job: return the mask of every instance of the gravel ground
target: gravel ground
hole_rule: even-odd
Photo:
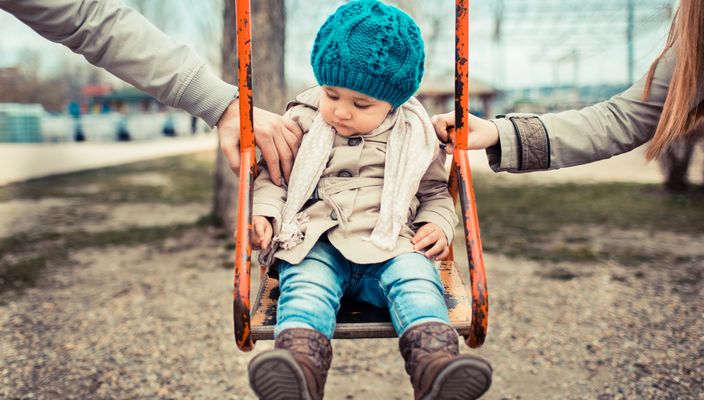
[[[240,353],[234,344],[232,328],[232,273],[231,254],[217,229],[194,225],[175,236],[152,243],[129,246],[79,247],[50,261],[35,286],[21,291],[0,291],[0,399],[255,399],[247,383],[246,365],[255,354],[271,348],[273,342],[260,342],[252,353]],[[662,232],[654,233],[597,226],[566,227],[555,236],[574,236],[574,229],[596,249],[632,255],[644,252],[643,262],[621,264],[614,261],[543,263],[489,253],[485,254],[490,292],[490,316],[487,343],[478,351],[462,346],[462,352],[475,352],[491,360],[494,368],[494,383],[486,399],[704,399],[704,246],[704,237]],[[92,234],[131,227],[190,224],[208,212],[208,203],[161,204],[132,202],[128,204],[85,204],[66,198],[43,197],[38,200],[13,200],[0,203],[0,239],[22,235],[84,231]],[[327,399],[408,399],[413,396],[395,340],[334,341],[334,359],[326,389]],[[159,175],[135,174],[130,177],[136,184],[167,185]],[[101,191],[101,187],[83,185],[81,191]],[[0,253],[0,260],[15,256]],[[651,255],[664,254],[662,261]]]
[[[222,266],[228,255],[215,233],[205,228],[195,228],[180,237],[156,245],[81,250],[71,255],[68,265],[51,265],[37,286],[21,294],[5,292],[0,315],[0,399],[131,399],[135,398],[186,399],[253,399],[246,377],[246,364],[256,353],[271,348],[272,342],[260,342],[253,353],[240,353],[233,344],[231,326],[231,270]],[[667,268],[638,268],[598,264],[546,265],[486,254],[491,295],[490,331],[486,345],[476,352],[490,359],[495,369],[494,384],[486,399],[561,399],[628,398],[697,399],[704,393],[704,304],[700,280],[691,285],[673,280]],[[335,356],[326,391],[328,399],[409,399],[412,393],[394,340],[334,341]],[[567,271],[572,279],[559,278]],[[475,351],[464,346],[463,352]]]

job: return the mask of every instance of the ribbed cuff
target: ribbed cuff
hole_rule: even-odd
[[[520,144],[519,149],[519,169],[525,172],[549,169],[550,163],[550,146],[547,131],[540,118],[536,115],[530,115],[510,114],[506,117],[512,122],[517,133],[518,140]]]
[[[211,128],[214,127],[228,106],[238,96],[238,90],[236,86],[227,83],[223,81],[210,71],[204,64],[197,72],[189,83],[176,106],[185,110],[195,116],[202,118]]]

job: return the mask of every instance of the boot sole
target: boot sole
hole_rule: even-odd
[[[299,365],[288,351],[275,349],[261,354],[252,359],[249,365],[249,377],[250,385],[260,400],[313,400],[308,391],[304,374]]]
[[[450,364],[443,370],[437,376],[431,390],[422,400],[468,400],[477,399],[487,392],[491,385],[492,377],[492,368],[483,359],[469,355],[463,355],[462,358],[458,359]]]

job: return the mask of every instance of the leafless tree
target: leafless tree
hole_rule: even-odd
[[[434,79],[442,76],[452,78],[452,71],[447,69],[452,63],[444,62],[443,57],[452,60],[454,44],[454,1],[450,0],[435,1],[413,0],[392,0],[397,6],[408,13],[420,27],[424,42],[426,56],[425,65],[425,79]]]
[[[668,147],[666,151],[660,158],[660,164],[662,169],[666,176],[665,185],[666,189],[673,192],[680,192],[685,190],[689,187],[688,177],[688,173],[694,151],[698,142],[704,139],[704,124],[700,124],[692,133],[676,141]]]
[[[223,0],[183,0],[179,1],[167,0],[129,0],[128,3],[160,29],[170,35],[178,35],[188,31],[187,39],[188,43],[196,47],[199,54],[215,65],[219,65],[222,33],[222,25],[221,12],[223,5]]]

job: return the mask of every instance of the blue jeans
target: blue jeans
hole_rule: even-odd
[[[277,310],[276,337],[283,329],[296,328],[314,329],[331,338],[335,328],[337,314],[342,296],[355,300],[365,302],[381,308],[389,308],[392,325],[399,336],[411,326],[430,321],[448,323],[448,310],[443,297],[444,290],[434,263],[419,253],[406,253],[381,263],[369,264],[357,264],[348,260],[330,243],[320,240],[300,264],[293,265],[282,260],[279,264],[280,293]]]

